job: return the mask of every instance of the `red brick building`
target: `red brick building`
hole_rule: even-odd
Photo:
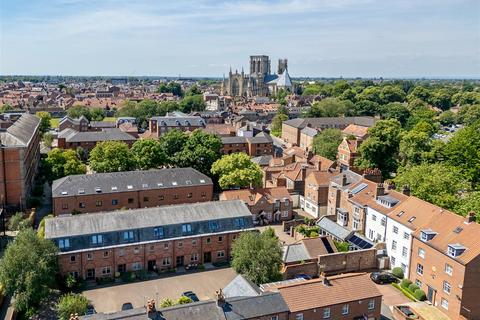
[[[222,147],[220,151],[223,154],[228,154],[240,152],[246,153],[252,157],[256,157],[266,155],[273,155],[273,140],[270,135],[264,132],[259,132],[256,136],[252,137],[242,137],[238,136],[232,137],[222,137]]]
[[[40,134],[39,129],[40,119],[34,115],[24,114],[4,132],[0,132],[0,139],[1,143],[0,152],[0,195],[2,204],[13,209],[23,209],[29,196],[31,189],[37,170],[40,159]]]
[[[360,319],[379,320],[381,315],[381,310],[382,296],[370,278],[368,274],[346,274],[337,276],[325,277],[318,279],[281,286],[276,288],[280,293],[288,306],[290,311],[289,320],[295,320],[337,319],[342,320]]]
[[[114,276],[115,272],[147,270],[151,271],[169,269],[185,265],[224,261],[230,258],[232,243],[241,231],[253,230],[252,215],[243,202],[237,200],[177,205],[87,214],[81,215],[63,216],[47,219],[45,226],[45,238],[54,241],[60,250],[58,257],[61,274],[90,279]]]
[[[425,227],[413,233],[411,259],[409,276],[411,280],[424,290],[429,301],[453,320],[462,319],[480,319],[480,246],[478,240],[480,233],[480,224],[475,223],[474,212],[465,218],[445,210],[440,215],[436,215]],[[418,210],[426,210],[419,206]]]
[[[224,191],[220,196],[220,201],[229,200],[242,200],[248,207],[250,211],[254,216],[254,222],[262,224],[266,224],[274,222],[278,222],[287,220],[291,220],[293,216],[292,209],[293,204],[292,199],[288,191],[285,187],[277,187],[275,188],[247,189]]]
[[[54,181],[52,185],[53,209],[54,215],[69,214],[73,212],[80,213],[85,213],[117,210],[123,208],[129,209],[151,207],[166,205],[212,201],[213,183],[209,177],[192,168],[167,168],[169,169],[88,174],[68,176]]]

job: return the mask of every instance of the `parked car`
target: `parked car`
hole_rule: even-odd
[[[92,306],[94,305],[89,305],[88,304],[87,309],[85,313],[85,315],[92,315],[97,313],[94,307]]]
[[[310,280],[312,279],[312,277],[306,274],[299,274],[295,275],[296,280],[297,279],[301,279]]]
[[[198,296],[193,292],[191,291],[186,291],[188,292],[184,292],[182,295],[187,297],[189,298],[194,302],[198,302],[199,300]]]
[[[372,280],[374,282],[378,284],[387,284],[397,282],[398,280],[393,274],[386,272],[374,272],[372,273],[371,273],[370,277]]]
[[[132,303],[128,302],[123,304],[121,309],[122,311],[129,310],[133,309],[133,307]]]

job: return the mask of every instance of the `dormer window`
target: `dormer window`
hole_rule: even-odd
[[[143,184],[142,185],[143,188],[148,188],[148,184],[145,183]]]
[[[96,193],[101,193],[102,191],[100,187],[96,187],[95,190]]]
[[[204,184],[205,182],[205,180],[203,179],[198,180],[200,181],[200,183]]]
[[[85,194],[85,189],[79,189],[78,192],[78,194]]]
[[[465,250],[466,248],[460,244],[456,243],[458,244],[450,244],[448,245],[447,254],[451,257],[457,257],[462,254]]]
[[[184,234],[188,234],[192,233],[192,228],[191,224],[183,224],[182,227],[182,233]]]
[[[192,181],[190,180],[186,180],[186,184],[188,185],[192,184]]]
[[[172,184],[173,186],[177,186],[178,184],[176,181],[172,181]]]
[[[129,190],[133,189],[133,186],[131,185],[127,185],[127,189]]]
[[[61,194],[64,195],[68,195],[68,192],[66,191],[62,191]]]
[[[111,189],[113,191],[117,191],[118,190],[117,186],[112,186]]]
[[[158,187],[163,187],[163,183],[160,182],[158,183],[157,184]]]
[[[437,233],[431,230],[422,230],[420,234],[420,237],[422,241],[426,242],[431,240]]]

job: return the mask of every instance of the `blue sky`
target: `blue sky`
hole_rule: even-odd
[[[195,0],[0,0],[0,74],[124,75],[131,76],[149,75],[220,76],[231,68],[248,67],[248,57],[252,54],[268,54],[272,60],[272,70],[276,69],[277,58],[289,58],[289,71],[292,76],[359,77],[480,77],[480,1],[474,0]]]

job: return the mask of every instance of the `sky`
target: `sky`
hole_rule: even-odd
[[[480,1],[474,0],[217,0],[0,0],[0,75],[26,75],[185,76],[219,77],[228,73],[229,68],[248,71],[250,55],[269,54],[274,71],[279,58],[288,58],[290,75],[296,77],[445,77],[480,78]]]

